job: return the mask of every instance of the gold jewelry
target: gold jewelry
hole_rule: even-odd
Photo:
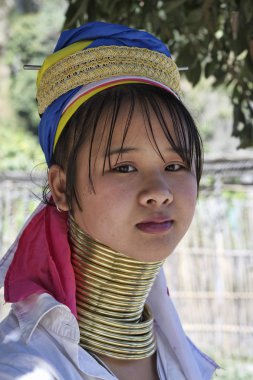
[[[76,281],[76,293],[78,320],[80,331],[80,345],[89,351],[121,359],[140,359],[152,355],[156,349],[156,344],[153,332],[153,320],[150,309],[145,303],[146,299],[156,277],[164,261],[148,262],[141,262],[123,255],[96,241],[82,231],[70,215],[69,220],[69,234],[72,250],[72,264],[74,269]]]
[[[37,93],[38,109],[41,115],[51,103],[60,96],[73,88],[103,79],[121,75],[130,75],[146,77],[157,81],[169,87],[178,94],[180,94],[180,77],[178,69],[176,65],[172,59],[161,53],[144,48],[120,46],[102,46],[94,48],[89,48],[77,52],[62,59],[51,66],[44,72],[38,87]]]

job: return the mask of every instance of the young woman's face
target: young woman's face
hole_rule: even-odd
[[[107,138],[107,133],[97,133],[93,147],[91,164],[92,176],[95,192],[91,191],[88,172],[89,152],[90,148],[88,144],[83,146],[79,154],[77,164],[77,180],[76,187],[80,201],[81,211],[77,205],[73,205],[74,218],[81,228],[93,238],[130,257],[143,261],[156,261],[166,258],[175,248],[186,232],[192,220],[197,196],[197,184],[194,172],[188,169],[178,154],[173,151],[162,130],[159,122],[152,112],[150,116],[154,137],[152,137],[147,126],[146,130],[143,115],[139,106],[136,107],[122,150],[121,149],[122,141],[128,110],[121,110],[116,125],[112,140],[110,160],[111,160],[111,168],[107,159],[105,170],[103,170],[104,160]],[[168,127],[173,136],[173,126],[169,114],[165,115]],[[162,155],[157,151],[154,141],[156,142]]]

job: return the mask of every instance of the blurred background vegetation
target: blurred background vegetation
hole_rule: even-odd
[[[103,20],[122,23],[139,28],[143,28],[161,38],[164,42],[168,42],[177,62],[178,66],[188,66],[190,70],[185,73],[187,78],[194,86],[200,81],[202,73],[207,78],[213,78],[212,86],[216,87],[221,85],[226,87],[226,92],[230,95],[233,108],[233,136],[240,137],[240,147],[253,146],[253,42],[253,9],[252,0],[201,0],[195,1],[187,0],[127,0],[123,1],[117,0],[68,0],[69,5],[66,13],[65,28],[76,26],[86,21]]]
[[[253,157],[253,0],[235,1],[215,0],[190,1],[180,0],[174,1],[134,0],[0,0],[0,87],[1,91],[0,112],[0,172],[24,170],[30,172],[37,165],[42,163],[41,167],[45,169],[44,158],[37,142],[37,125],[39,121],[36,105],[36,71],[23,71],[23,64],[41,64],[46,56],[52,52],[61,29],[76,26],[86,21],[98,20],[121,23],[150,31],[168,43],[174,58],[179,66],[188,66],[189,70],[183,73],[182,83],[185,102],[197,120],[204,142],[206,155],[211,158],[220,158]],[[253,364],[243,359],[225,359],[217,357],[218,362],[227,369],[216,377],[225,380],[248,380],[253,378]]]

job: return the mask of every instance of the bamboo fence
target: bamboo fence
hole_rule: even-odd
[[[210,353],[219,352],[227,356],[235,356],[253,358],[253,209],[253,161],[227,162],[206,162],[201,192],[199,197],[194,220],[187,234],[175,251],[166,262],[165,267],[170,293],[182,320],[185,330],[192,340]],[[0,175],[0,258],[15,238],[24,221],[38,203],[38,199],[33,193],[40,195],[41,180],[36,177],[37,185],[32,182],[30,176],[23,175]],[[8,308],[1,301],[0,319],[6,314]]]

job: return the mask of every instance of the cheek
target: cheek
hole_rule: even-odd
[[[195,180],[196,179],[192,179],[192,180],[188,182],[187,186],[184,190],[184,193],[185,197],[190,204],[192,204],[192,205],[194,208],[196,203],[197,197],[197,184]]]
[[[127,193],[124,189],[102,186],[103,191],[97,191],[94,195],[94,193],[83,194],[81,205],[82,207],[82,211],[77,211],[74,216],[76,221],[82,229],[91,236],[107,245],[111,246],[115,239],[119,241],[119,237],[122,231],[122,224],[126,225],[131,219],[129,209],[129,198],[126,200]]]
[[[123,211],[130,202],[130,198],[132,197],[132,193],[127,187],[122,184],[114,184],[109,181],[103,177],[101,181],[94,181],[95,193],[91,192],[83,191],[80,195],[80,202],[83,210],[84,218],[86,215],[89,219],[98,218],[100,219],[99,224],[102,221],[108,221],[108,218],[113,215],[118,215],[119,218]]]
[[[177,187],[175,195],[178,199],[180,198],[181,207],[183,207],[185,213],[190,215],[188,216],[192,218],[195,209],[197,198],[197,183],[196,178],[192,175],[188,175],[182,182]]]

